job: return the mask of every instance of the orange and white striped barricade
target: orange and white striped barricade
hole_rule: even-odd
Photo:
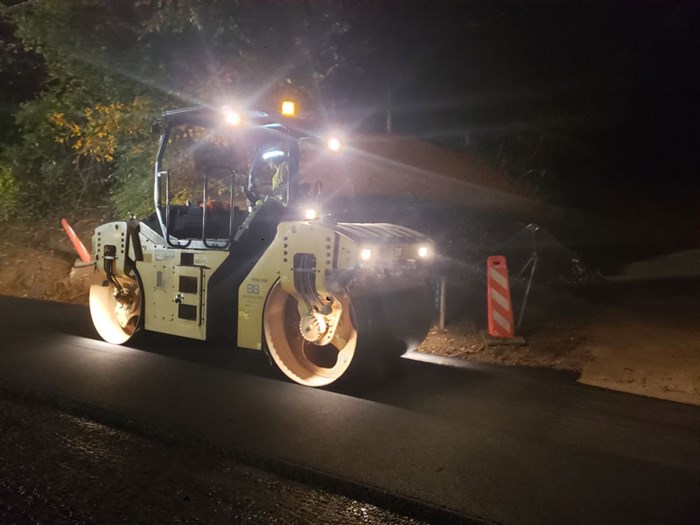
[[[489,342],[494,343],[500,342],[511,344],[524,344],[524,340],[515,337],[515,329],[507,266],[505,256],[489,256],[487,260],[487,298]]]

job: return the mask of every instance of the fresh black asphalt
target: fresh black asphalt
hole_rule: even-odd
[[[700,408],[595,389],[577,384],[574,376],[557,372],[469,365],[453,367],[407,359],[400,360],[396,373],[374,386],[346,385],[330,390],[315,390],[278,380],[269,370],[263,354],[153,335],[134,347],[117,347],[98,340],[85,307],[3,297],[0,301],[0,382],[59,397],[200,437],[215,446],[278,461],[315,473],[445,509],[464,516],[505,523],[697,523],[700,519]]]

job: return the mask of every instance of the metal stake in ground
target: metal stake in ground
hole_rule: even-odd
[[[530,267],[530,272],[525,292],[516,327],[519,329],[521,327],[533,281],[539,259],[539,256],[537,250],[537,244],[536,233],[540,227],[533,223],[531,223],[525,228],[531,233],[532,245],[532,252],[531,256],[525,264],[520,272],[520,275],[524,274],[528,267]]]

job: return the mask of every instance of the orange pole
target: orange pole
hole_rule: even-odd
[[[68,222],[65,218],[61,218],[61,224],[73,245],[81,260],[86,263],[92,260],[90,255],[88,251]]]

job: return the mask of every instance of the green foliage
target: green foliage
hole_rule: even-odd
[[[142,140],[140,144],[136,144],[132,147],[127,147],[119,156],[119,161],[113,174],[114,184],[110,193],[117,217],[127,217],[131,212],[142,218],[153,212],[154,207],[153,198],[153,192],[154,160],[157,149],[157,141],[150,138]]]
[[[9,170],[4,166],[0,166],[0,221],[5,221],[10,219],[15,214],[18,204],[19,188],[16,181]]]
[[[21,42],[13,36],[14,26],[0,13],[0,86],[3,86],[0,90],[0,144],[7,144],[19,140],[14,120],[14,114],[21,103],[35,97],[43,71],[43,63],[40,57],[24,49]]]
[[[0,143],[0,151],[6,160],[3,167],[18,187],[17,209],[34,216],[110,199],[120,217],[131,211],[142,216],[152,209],[152,176],[156,143],[150,133],[151,122],[163,109],[201,103],[223,104],[232,98],[256,105],[276,103],[282,95],[299,97],[307,106],[321,95],[320,86],[344,63],[335,40],[348,30],[339,20],[338,8],[334,2],[295,3],[216,0],[140,0],[134,3],[97,0],[43,0],[11,12],[17,36],[26,53],[41,57],[46,65],[41,95],[21,105],[14,118],[21,141]]]

